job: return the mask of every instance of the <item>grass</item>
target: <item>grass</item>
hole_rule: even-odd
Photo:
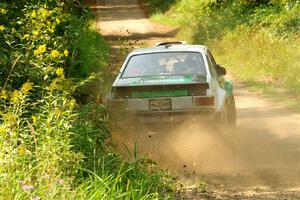
[[[239,30],[229,33],[217,42],[213,43],[211,47],[219,63],[220,63],[228,68],[232,74],[247,85],[275,98],[280,99],[290,107],[299,108],[300,77],[298,72],[300,68],[300,64],[298,61],[300,54],[299,48],[300,44],[300,37],[296,37],[292,40],[271,39],[265,37],[260,34],[255,34],[244,29],[243,27],[243,31]]]
[[[78,50],[74,52],[74,59],[72,63],[71,68],[68,73],[70,77],[78,77],[83,78],[88,76],[92,72],[96,73],[100,71],[104,71],[104,68],[106,64],[106,60],[108,52],[108,46],[105,41],[103,37],[99,37],[99,34],[96,29],[96,24],[94,19],[94,15],[90,14],[87,19],[82,22],[82,20],[78,20],[78,17],[71,18],[71,23],[74,25],[69,27],[70,36],[68,40],[73,41],[68,45],[72,48]],[[83,27],[80,29],[76,28],[78,27]],[[81,24],[84,22],[85,24]]]
[[[280,98],[287,102],[288,106],[299,107],[300,76],[298,72],[300,69],[300,37],[299,33],[300,27],[300,4],[295,2],[281,1],[276,2],[270,1],[259,2],[242,1],[234,3],[233,1],[222,2],[210,1],[181,0],[169,5],[170,9],[163,13],[160,9],[155,9],[151,17],[152,20],[181,27],[181,31],[178,35],[178,39],[187,41],[190,43],[204,44],[210,47],[217,61],[228,69],[230,73],[249,86],[272,96]],[[153,0],[149,0],[150,5]]]
[[[58,0],[47,1],[21,0],[16,3],[8,1],[1,1],[0,6],[0,53],[0,109],[0,199],[153,199],[168,199],[173,197],[173,179],[154,165],[145,163],[134,157],[131,162],[127,162],[120,156],[115,154],[105,143],[110,137],[111,120],[106,107],[87,100],[93,87],[105,83],[112,75],[106,69],[108,47],[102,36],[96,32],[93,15],[85,8],[68,1],[64,3]],[[100,92],[106,88],[101,86]]]

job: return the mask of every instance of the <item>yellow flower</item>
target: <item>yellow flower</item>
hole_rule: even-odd
[[[39,16],[43,19],[47,18],[49,14],[47,8],[46,7],[44,8],[40,8],[38,11]]]
[[[56,20],[55,20],[57,24],[60,24],[60,21],[57,17]]]
[[[25,34],[23,37],[23,39],[28,39],[29,38],[29,34]]]
[[[2,126],[0,126],[0,133],[6,133],[6,129]]]
[[[1,14],[6,14],[8,11],[5,9],[1,8],[0,11]]]
[[[50,33],[54,33],[54,29],[52,28],[50,28],[49,31]]]
[[[76,101],[77,100],[73,99],[69,102],[69,108],[72,109],[76,106]]]
[[[14,91],[11,96],[12,103],[13,102],[15,103],[19,101],[20,97],[21,97],[20,92],[19,90],[14,90]]]
[[[38,119],[34,116],[31,117],[33,124],[35,124],[37,120]]]
[[[66,58],[69,54],[68,50],[65,49],[63,53]]]
[[[31,14],[31,17],[34,18],[36,17],[36,11],[34,9]]]
[[[17,136],[18,135],[16,131],[13,131],[11,134],[15,139]]]
[[[21,144],[19,147],[18,152],[20,153],[18,154],[22,156],[25,155],[26,151],[26,149],[25,145]]]
[[[23,84],[20,90],[21,90],[22,93],[27,94],[28,92],[29,91],[33,89],[33,83],[27,82]]]
[[[46,50],[46,45],[39,45],[38,50],[42,53],[44,53]]]
[[[3,26],[5,25],[0,25],[0,31],[3,31],[5,27]]]
[[[48,89],[51,91],[57,90],[59,87],[57,83],[57,81],[55,78],[54,81],[53,80]]]
[[[8,92],[6,90],[2,90],[1,93],[0,99],[2,99],[6,100],[8,97]]]
[[[51,53],[51,57],[56,58],[60,56],[60,52],[56,50],[52,50]]]
[[[34,54],[37,55],[43,54],[46,50],[46,45],[39,45],[37,49],[37,50],[34,51]]]
[[[64,69],[62,67],[58,67],[60,68],[57,68],[56,72],[57,76],[63,76],[64,74]]]
[[[17,120],[16,115],[10,112],[5,113],[3,116],[2,114],[2,118],[7,127],[8,127],[17,123]]]
[[[39,32],[35,30],[31,32],[34,33],[32,34],[36,36],[39,35]]]

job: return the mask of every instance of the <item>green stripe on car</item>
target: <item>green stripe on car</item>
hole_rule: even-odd
[[[171,97],[184,96],[188,96],[188,91],[186,90],[175,90],[173,91],[155,91],[139,92],[132,92],[132,97],[135,98],[148,98],[165,97]]]

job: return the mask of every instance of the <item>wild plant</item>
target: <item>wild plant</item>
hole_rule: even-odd
[[[106,143],[110,136],[110,119],[106,106],[90,103],[83,105],[79,105],[78,90],[91,82],[103,83],[105,78],[110,77],[102,73],[90,74],[100,71],[105,63],[105,55],[108,49],[102,37],[97,34],[94,29],[90,29],[90,17],[85,15],[79,16],[72,5],[72,1],[47,0],[39,1],[34,0],[13,2],[6,0],[0,3],[0,126],[0,199],[147,199],[156,199],[161,196],[167,196],[169,187],[170,179],[166,176],[165,180],[160,180],[164,176],[163,172],[154,167],[150,167],[137,160],[133,163],[126,162],[120,156],[116,155]],[[89,52],[98,56],[92,56],[83,52]],[[90,43],[100,46],[91,48]]]

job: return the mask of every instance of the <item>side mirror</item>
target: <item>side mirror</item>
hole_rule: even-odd
[[[226,75],[226,69],[220,65],[218,63],[216,67],[217,74],[223,76],[221,75]]]

